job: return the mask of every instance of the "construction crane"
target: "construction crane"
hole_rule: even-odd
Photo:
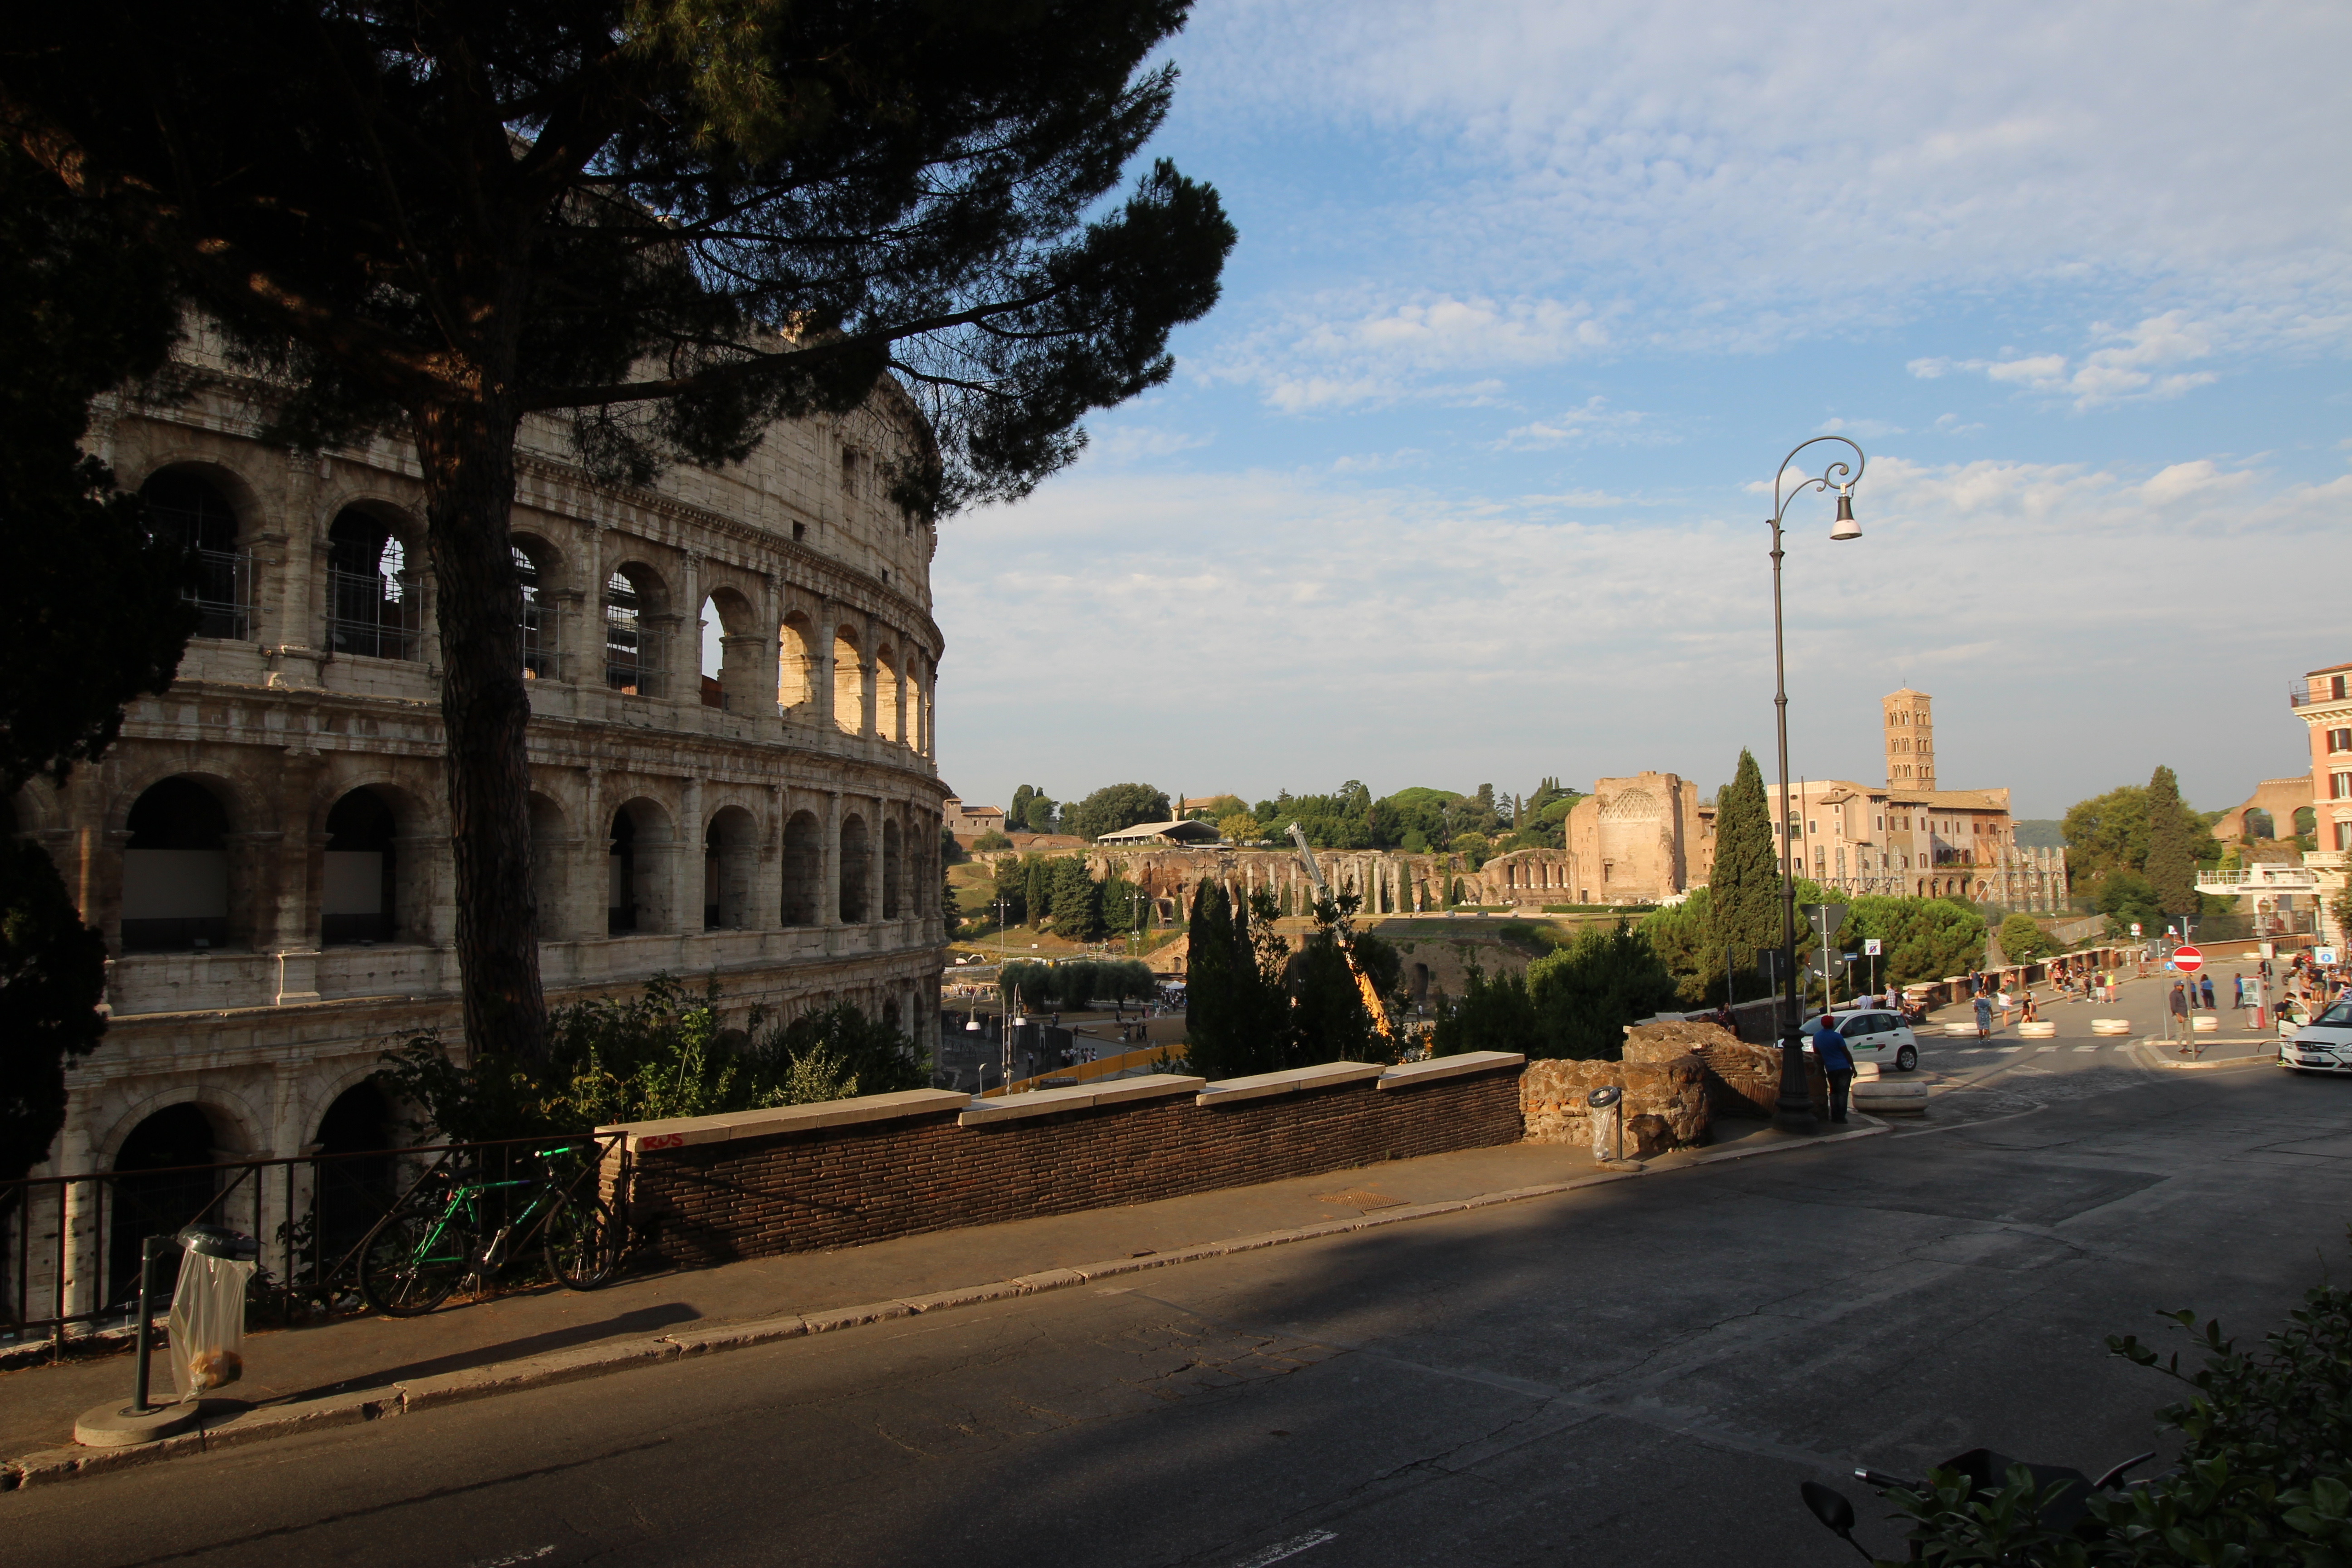
[[[1351,933],[1346,918],[1337,912],[1338,908],[1299,825],[1293,822],[1287,831],[1295,844],[1319,901],[1332,903],[1335,910],[1334,930],[1337,942],[1381,1040],[1392,1047],[1396,1045],[1384,1005],[1375,987],[1360,967],[1353,952]]]

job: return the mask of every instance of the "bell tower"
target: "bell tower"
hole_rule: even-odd
[[[1883,698],[1883,721],[1888,787],[1910,790],[1933,790],[1937,787],[1930,695],[1906,688]]]

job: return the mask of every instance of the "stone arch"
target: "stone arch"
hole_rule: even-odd
[[[425,617],[421,531],[408,515],[382,502],[363,501],[342,507],[329,526],[326,606],[328,648],[336,655],[413,661],[420,658]]]
[[[202,774],[176,773],[153,782],[131,801],[123,822],[128,834],[121,855],[121,950],[125,952],[197,951],[225,947],[250,939],[252,907],[250,868],[232,846],[237,828],[230,807],[235,796],[223,782]]]
[[[233,495],[251,492],[228,471],[209,464],[184,463],[155,470],[139,486],[151,532],[175,539],[191,555],[191,581],[183,588],[183,597],[194,603],[197,616],[196,636],[243,641],[251,636],[252,592],[250,557],[243,543],[259,510],[249,502],[241,509]]]
[[[839,918],[844,923],[861,924],[871,919],[868,892],[870,835],[865,817],[853,813],[844,818],[840,831],[839,866],[840,869]]]
[[[346,1254],[392,1205],[397,1194],[397,1157],[391,1152],[403,1144],[397,1109],[369,1073],[339,1091],[321,1112],[310,1142],[320,1156],[310,1196],[315,1223],[311,1243],[328,1264]]]
[[[845,622],[835,625],[831,656],[834,667],[834,719],[836,726],[847,734],[863,734],[867,676],[861,645],[853,624]]]
[[[616,808],[607,830],[607,932],[613,936],[677,931],[670,871],[675,848],[672,816],[661,805],[646,797],[636,797]]]
[[[719,584],[705,597],[700,618],[705,626],[715,620],[720,632],[715,668],[708,651],[703,654],[701,691],[703,703],[743,715],[770,712],[769,671],[763,667],[768,638],[761,629],[758,611],[743,592],[734,586]]]
[[[430,896],[429,866],[416,850],[425,839],[424,815],[405,793],[386,785],[362,783],[341,793],[325,811],[317,840],[323,846],[320,939],[322,945],[370,944],[420,937]]]
[[[559,620],[552,596],[561,584],[562,553],[543,537],[527,531],[510,535],[510,554],[517,575],[520,604],[518,626],[525,679],[561,679]]]
[[[822,919],[823,831],[815,814],[803,810],[792,814],[783,829],[782,878],[782,922],[787,926],[818,925]]]
[[[815,695],[815,666],[817,659],[814,631],[809,616],[804,612],[794,611],[783,616],[778,635],[777,703],[780,710],[789,711],[810,702]]]
[[[761,924],[753,905],[760,838],[757,823],[751,814],[740,805],[728,805],[712,813],[705,829],[702,879],[702,929],[748,930]]]
[[[901,919],[905,876],[904,853],[904,833],[898,821],[894,818],[885,819],[882,830],[882,902],[881,918],[887,921]]]
[[[611,567],[599,592],[603,634],[604,674],[606,689],[626,695],[655,696],[662,691],[666,652],[657,622],[668,613],[667,589],[661,574],[642,561],[631,559]]]
[[[211,1092],[192,1087],[154,1097],[122,1121],[106,1163],[117,1178],[106,1185],[107,1258],[105,1300],[110,1306],[136,1295],[142,1241],[149,1235],[172,1234],[196,1219],[214,1217],[210,1212],[223,1187],[221,1173],[213,1166],[242,1157],[251,1146],[251,1118],[219,1101]]]

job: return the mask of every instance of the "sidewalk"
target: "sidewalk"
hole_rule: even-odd
[[[599,1373],[633,1359],[651,1360],[854,1325],[886,1317],[1083,1282],[1084,1279],[1568,1190],[1645,1174],[1598,1168],[1584,1146],[1520,1144],[1434,1156],[1124,1207],[907,1237],[852,1250],[755,1259],[711,1269],[634,1275],[594,1293],[547,1288],[446,1307],[423,1319],[356,1318],[248,1336],[246,1379],[227,1391],[254,1408],[213,1436],[216,1443],[242,1429],[286,1431],[292,1420],[353,1421],[524,1384],[513,1363],[537,1361],[535,1381]],[[0,1489],[62,1478],[96,1452],[71,1446],[69,1433],[80,1412],[117,1398],[128,1404],[134,1366],[120,1353],[0,1373]],[[1646,1170],[1667,1171],[1843,1140],[1778,1133],[1762,1121],[1731,1121],[1710,1146],[1654,1158]],[[115,1451],[82,1468],[99,1469],[194,1447],[196,1437]],[[1842,1138],[1866,1137],[1885,1127],[1860,1117]],[[169,1367],[159,1353],[153,1373],[157,1389],[171,1389]]]

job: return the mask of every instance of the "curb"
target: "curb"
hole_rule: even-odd
[[[1154,1253],[1052,1269],[980,1285],[804,1313],[794,1312],[562,1351],[279,1406],[229,1410],[204,1418],[193,1431],[147,1444],[113,1449],[58,1447],[0,1461],[0,1492],[27,1489],[309,1432],[394,1417],[405,1414],[940,1310],[1057,1290],[1119,1276],[1528,1200],[1618,1182],[1791,1150],[1816,1148],[1890,1132],[1890,1125],[1855,1111],[1868,1126],[1840,1133],[1698,1155],[1671,1167],[1601,1172],[1576,1179],[1381,1210],[1367,1215]]]

